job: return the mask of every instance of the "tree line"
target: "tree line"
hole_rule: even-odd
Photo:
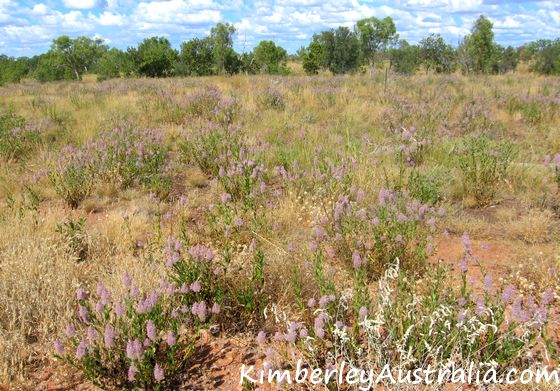
[[[231,23],[219,23],[213,27],[207,37],[193,39],[183,42],[178,50],[174,49],[167,38],[157,36],[145,39],[135,47],[122,50],[105,45],[101,39],[62,36],[54,39],[48,52],[36,56],[15,58],[0,54],[0,83],[15,82],[28,77],[44,82],[58,80],[80,80],[85,73],[95,73],[100,81],[112,78],[141,76],[149,77],[230,75],[238,73],[257,74],[286,74],[290,72],[287,64],[290,57],[301,62],[305,73],[311,75],[325,70],[335,74],[357,73],[383,65],[398,73],[412,74],[420,69],[437,73],[450,73],[459,70],[464,73],[487,74],[499,74],[515,70],[520,61],[528,62],[531,70],[543,74],[560,74],[560,38],[555,40],[538,40],[516,48],[501,46],[495,42],[492,22],[482,14],[475,22],[470,33],[455,47],[447,43],[440,34],[431,34],[414,45],[399,37],[392,17],[382,19],[372,17],[359,20],[353,29],[343,26],[314,34],[308,46],[300,48],[294,56],[289,56],[286,50],[270,40],[262,40],[251,52],[237,53],[233,47],[233,39],[236,29]]]

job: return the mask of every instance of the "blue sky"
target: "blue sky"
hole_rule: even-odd
[[[256,1],[234,0],[58,0],[26,1],[0,0],[0,53],[16,56],[37,54],[47,50],[53,38],[63,34],[73,37],[81,35],[102,37],[111,46],[122,48],[135,45],[145,37],[156,35],[166,36],[176,48],[183,40],[207,35],[211,27],[218,22],[232,22],[238,29],[234,45],[238,51],[249,50],[262,39],[273,39],[291,52],[308,43],[313,33],[341,25],[351,26],[359,19],[371,16],[381,17],[390,16],[394,18],[400,37],[415,43],[428,33],[441,33],[451,44],[456,44],[461,37],[468,33],[473,21],[481,14],[487,15],[494,23],[496,38],[499,43],[516,45],[539,38],[560,38],[560,0],[548,1],[522,0],[405,0],[383,1],[353,0],[268,0]]]

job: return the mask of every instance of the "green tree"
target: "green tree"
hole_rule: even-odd
[[[176,66],[176,72],[178,75],[189,76],[205,76],[212,75],[214,71],[213,67],[214,61],[213,48],[211,38],[205,38],[201,39],[195,38],[193,39],[182,43],[180,52]]]
[[[420,57],[422,62],[428,71],[434,70],[437,73],[449,73],[453,70],[453,66],[455,58],[455,53],[453,47],[445,42],[444,38],[438,34],[430,34],[430,35],[422,39],[419,44],[420,48]]]
[[[57,55],[51,50],[46,53],[36,56],[32,60],[33,64],[32,76],[40,82],[46,82],[60,80],[71,80],[76,76],[69,67],[62,63],[61,57]]]
[[[237,54],[233,51],[233,36],[236,30],[232,24],[226,23],[219,23],[211,29],[210,35],[210,39],[212,43],[214,61],[214,65],[218,74],[231,73],[235,68],[239,69],[240,61]]]
[[[373,67],[377,56],[380,51],[386,50],[389,45],[397,41],[398,37],[393,19],[390,16],[383,19],[379,19],[375,17],[372,17],[360,20],[356,24],[356,31],[358,35],[362,54],[365,61],[367,61],[370,67]]]
[[[500,50],[500,61],[498,67],[498,73],[506,73],[515,70],[517,66],[519,61],[519,57],[518,53],[512,46],[508,46],[507,48]]]
[[[96,65],[97,80],[101,81],[113,78],[126,77],[132,76],[134,73],[134,64],[129,53],[123,51],[116,48],[112,48],[103,54],[99,60],[97,66]]]
[[[535,71],[539,73],[550,75],[560,75],[560,38],[554,41],[549,41],[548,43],[541,45],[534,55],[534,62],[531,66],[531,70]]]
[[[323,48],[318,41],[313,41],[307,48],[303,48],[301,52],[302,61],[302,65],[304,70],[307,75],[313,75],[317,74],[322,67],[322,58],[324,57],[323,52]]]
[[[471,30],[471,34],[466,37],[463,43],[465,52],[467,59],[466,63],[468,72],[483,73],[487,74],[492,72],[496,65],[498,57],[496,54],[497,47],[494,43],[494,35],[492,22],[482,14],[475,22]]]
[[[409,75],[414,73],[417,69],[420,63],[419,47],[415,45],[411,45],[405,40],[400,40],[397,48],[390,49],[390,55],[391,67],[398,73]]]
[[[289,71],[287,67],[287,53],[285,49],[277,45],[272,41],[262,40],[254,50],[254,61],[257,68],[261,73],[274,74],[287,74]]]
[[[52,42],[51,49],[52,55],[58,57],[58,62],[68,69],[72,72],[76,80],[81,80],[83,74],[95,66],[97,61],[107,49],[108,47],[102,44],[103,41],[99,38],[93,39],[83,36],[72,39],[65,35],[59,37]]]
[[[146,38],[139,44],[137,49],[129,48],[129,54],[135,63],[139,74],[148,77],[167,77],[172,75],[173,67],[177,58],[177,52],[172,48],[168,38],[157,37]]]
[[[356,34],[345,26],[340,27],[314,35],[313,40],[322,49],[316,53],[319,54],[319,62],[322,68],[326,68],[334,74],[342,74],[356,71],[360,64],[360,44]]]
[[[23,57],[17,58],[9,57],[5,55],[0,55],[0,84],[9,83],[15,83],[20,81],[24,77],[28,74],[30,67],[30,62],[29,58]]]

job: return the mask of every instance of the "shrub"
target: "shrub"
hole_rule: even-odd
[[[268,109],[279,110],[283,110],[286,104],[285,99],[281,92],[275,87],[269,86],[257,95],[256,101],[258,109],[264,110]]]
[[[191,247],[188,255],[182,253],[182,243],[170,238],[166,249],[168,273],[159,286],[151,292],[141,293],[133,284],[127,273],[123,277],[123,285],[126,291],[124,298],[118,299],[101,284],[97,286],[96,294],[90,298],[84,289],[77,289],[77,317],[66,329],[66,338],[64,342],[57,340],[54,345],[57,356],[82,371],[85,376],[99,386],[140,389],[168,389],[194,350],[197,331],[208,323],[209,319],[220,313],[220,305],[214,300],[219,299],[212,266],[213,252],[209,249],[199,245]]]
[[[90,194],[94,183],[94,166],[90,157],[84,152],[70,145],[61,150],[61,155],[57,162],[50,167],[47,172],[48,177],[55,191],[60,197],[64,199],[68,206],[74,209]]]
[[[6,161],[14,159],[20,159],[30,152],[40,140],[40,133],[25,123],[25,119],[13,113],[8,113],[0,115],[0,159]]]
[[[86,218],[82,217],[76,220],[70,218],[61,223],[57,224],[56,231],[58,233],[62,236],[66,243],[68,253],[78,261],[82,261],[86,259],[89,247],[87,234],[85,231]]]
[[[439,188],[441,184],[440,178],[430,175],[425,175],[414,169],[410,174],[408,182],[408,187],[411,197],[415,198],[424,203],[434,205],[440,201],[441,197]]]
[[[161,140],[161,136],[154,131],[127,127],[120,127],[100,134],[97,139],[87,146],[95,162],[96,170],[101,178],[122,188],[140,184],[149,187],[153,180],[161,175],[167,163],[167,152]]]
[[[552,291],[546,291],[538,302],[532,297],[522,298],[512,286],[495,287],[490,273],[485,275],[483,292],[476,293],[467,285],[466,268],[462,273],[462,286],[457,290],[445,287],[450,270],[440,265],[419,279],[403,274],[398,260],[379,279],[376,302],[358,309],[350,305],[351,295],[322,296],[319,300],[310,299],[307,308],[298,320],[287,322],[284,330],[277,331],[271,339],[263,330],[257,335],[257,342],[263,346],[266,356],[262,366],[266,369],[293,367],[299,358],[304,366],[333,368],[341,362],[377,373],[387,364],[395,371],[416,368],[426,369],[429,363],[431,369],[468,368],[470,364],[491,366],[496,372],[505,371],[512,367],[525,367],[525,357],[537,357],[532,354],[539,340],[554,355],[554,346],[545,333],[549,308],[553,299]],[[471,259],[470,249],[465,255],[464,263]]]
[[[499,142],[493,141],[485,135],[470,136],[465,140],[459,150],[458,157],[458,163],[459,167],[462,172],[462,180],[464,193],[473,197],[477,205],[485,205],[492,201],[495,195],[497,186],[501,180],[505,179],[507,171],[515,155],[514,145],[508,141]]]
[[[348,259],[357,254],[364,262],[369,273],[379,277],[391,263],[391,259],[400,258],[404,269],[421,271],[428,256],[433,250],[432,240],[437,228],[438,213],[443,214],[443,210],[437,212],[435,208],[410,197],[407,192],[399,192],[381,189],[379,193],[378,201],[375,205],[367,203],[363,191],[358,191],[348,196],[340,195],[333,207],[328,218],[330,234],[335,240],[334,245],[343,259]]]
[[[102,133],[98,138],[87,143],[81,150],[70,145],[63,149],[62,156],[54,166],[49,169],[49,178],[55,190],[72,208],[76,208],[83,199],[89,195],[95,182],[101,179],[122,188],[126,188],[136,185],[140,185],[155,193],[161,199],[165,199],[171,190],[172,178],[168,171],[168,154],[158,134],[152,131],[126,127],[120,127],[110,131]]]
[[[227,194],[231,196],[234,202],[242,201],[246,209],[254,203],[255,199],[262,191],[264,185],[265,167],[260,163],[256,148],[249,146],[242,133],[240,128],[231,125],[226,127],[218,124],[208,123],[186,139],[181,148],[184,158],[189,162],[195,162],[202,171],[217,178]]]

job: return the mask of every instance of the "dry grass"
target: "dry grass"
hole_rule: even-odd
[[[10,195],[19,200],[23,192],[19,182],[41,167],[48,152],[55,158],[59,148],[69,143],[82,144],[99,132],[128,121],[138,126],[160,129],[171,148],[173,157],[178,158],[177,143],[185,132],[191,132],[196,119],[188,118],[181,124],[168,123],[156,104],[157,94],[165,90],[178,96],[211,86],[240,100],[243,128],[249,138],[267,143],[263,158],[270,169],[281,163],[298,161],[302,168],[310,168],[320,148],[335,159],[338,152],[356,159],[353,175],[354,185],[365,190],[368,198],[376,199],[380,188],[398,176],[398,166],[384,164],[376,154],[377,147],[396,143],[381,118],[390,105],[383,93],[382,80],[377,76],[329,77],[249,77],[241,75],[229,78],[116,80],[95,84],[91,78],[80,84],[68,82],[41,84],[27,81],[2,95],[0,112],[12,107],[29,121],[40,124],[46,140],[26,162],[0,163],[0,205],[6,205]],[[49,362],[51,342],[61,331],[73,312],[72,303],[78,285],[92,286],[100,281],[119,291],[122,272],[128,271],[140,287],[148,288],[158,284],[162,270],[147,260],[146,253],[160,251],[167,235],[177,233],[181,212],[194,232],[198,226],[202,207],[218,202],[221,191],[216,183],[197,168],[174,161],[174,197],[186,195],[190,206],[182,213],[174,202],[155,204],[143,190],[123,190],[101,184],[76,212],[63,207],[45,179],[35,188],[41,200],[39,211],[25,210],[22,218],[6,207],[0,211],[0,383],[29,385],[29,373]],[[451,112],[449,122],[456,120],[462,103],[472,97],[488,96],[496,125],[493,132],[500,137],[512,139],[521,147],[519,155],[509,171],[507,181],[497,183],[497,197],[492,208],[476,209],[464,195],[453,153],[456,139],[434,133],[434,142],[424,159],[422,170],[440,172],[444,177],[438,189],[442,204],[449,211],[444,226],[458,236],[467,230],[473,238],[516,243],[518,256],[513,262],[515,279],[517,270],[534,292],[544,287],[560,288],[547,269],[560,269],[559,258],[554,256],[559,230],[558,207],[560,203],[553,184],[544,180],[550,173],[540,165],[545,154],[560,151],[560,115],[537,125],[526,124],[521,116],[501,108],[493,97],[495,92],[512,95],[541,90],[553,81],[521,74],[475,78],[418,75],[413,78],[391,77],[388,93],[413,102],[430,102],[442,93],[459,102]],[[317,193],[285,191],[270,213],[274,226],[264,247],[267,254],[268,293],[288,309],[291,303],[290,282],[293,266],[305,267],[307,250],[305,243],[322,202]],[[56,225],[67,218],[85,216],[90,249],[86,262],[78,262],[67,253],[64,238],[55,232]],[[283,109],[259,108],[258,95],[269,87],[276,88],[287,102]],[[348,272],[335,260],[327,260],[336,271],[337,284],[342,287],[348,282]],[[191,238],[205,242],[210,240],[203,229]],[[167,211],[170,217],[161,223],[160,234],[156,234],[158,221]],[[285,252],[289,242],[299,246],[295,254]],[[241,252],[236,260],[243,265],[245,255]]]

